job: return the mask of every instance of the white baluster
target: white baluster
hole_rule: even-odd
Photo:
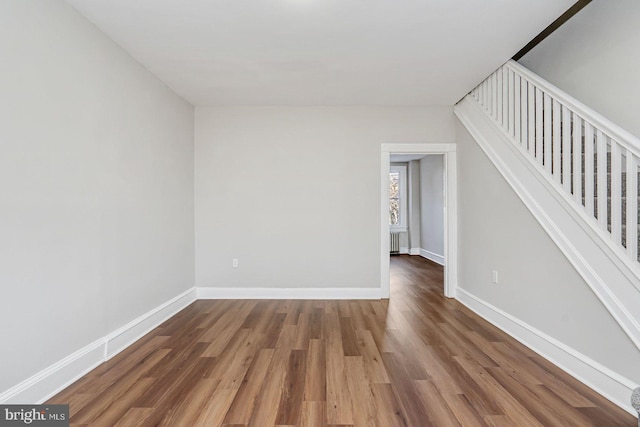
[[[571,194],[571,164],[572,160],[571,145],[571,112],[566,106],[562,106],[562,149],[563,153],[562,160],[562,181],[564,190],[569,194]]]
[[[561,163],[562,159],[561,146],[561,126],[562,122],[561,115],[561,107],[559,102],[553,99],[553,143],[552,147],[553,151],[553,175],[557,183],[560,184],[562,176],[561,173]]]
[[[503,119],[503,104],[504,106],[503,99],[503,69],[499,69],[496,74],[497,78],[496,80],[497,90],[497,120],[499,125],[502,126],[504,122]]]
[[[594,130],[592,125],[585,121],[584,124],[585,128],[584,141],[584,150],[585,166],[584,177],[585,181],[584,188],[584,203],[587,214],[591,217],[595,217],[594,210],[594,134]]]
[[[486,81],[486,88],[487,94],[486,92],[487,99],[486,104],[487,102],[487,110],[490,116],[492,107],[491,102],[492,101],[491,94],[491,89],[492,91],[491,85],[491,81],[489,77]]]
[[[535,137],[536,145],[536,156],[540,165],[544,165],[544,156],[543,151],[544,147],[543,140],[543,101],[544,95],[542,91],[538,88],[536,88],[535,93],[535,107],[536,112],[535,116],[536,126],[536,133]]]
[[[528,85],[526,79],[522,78],[520,84],[520,129],[522,146],[527,151],[529,147],[529,141],[527,123],[528,119],[527,114],[527,95],[528,97],[527,90]]]
[[[528,89],[528,131],[528,140],[529,144],[528,148],[531,158],[534,159],[536,155],[536,141],[535,118],[535,87],[532,83],[528,83],[527,87]]]
[[[497,119],[497,110],[498,106],[497,95],[498,90],[497,89],[497,72],[494,72],[491,77],[491,86],[492,90],[491,94],[492,100],[492,116],[496,121]]]
[[[483,108],[486,112],[487,98],[487,84],[486,80],[484,81],[483,81],[481,85],[482,95],[482,99],[481,104]]]
[[[505,67],[502,68],[503,80],[503,103],[502,101],[503,109],[503,118],[502,123],[503,129],[508,130],[508,123],[509,111],[508,107],[509,105],[508,101],[509,95],[508,88],[509,90],[509,69]]]
[[[637,201],[638,195],[638,184],[637,180],[638,168],[638,160],[629,149],[626,153],[626,247],[628,255],[634,262],[638,260],[638,224],[637,220],[638,212],[638,205]]]
[[[522,143],[521,128],[521,91],[520,87],[521,83],[521,77],[517,74],[514,73],[514,136],[516,141],[519,145]]]
[[[596,133],[597,159],[597,193],[598,195],[597,202],[598,224],[602,230],[607,231],[608,223],[608,208],[607,175],[608,170],[607,163],[607,140],[602,131],[598,129]]]
[[[491,76],[489,76],[485,81],[487,89],[487,112],[491,117],[492,107],[492,98],[491,94],[492,90],[492,85]]]
[[[617,245],[621,245],[622,205],[621,179],[622,177],[622,155],[619,144],[615,140],[611,139],[611,234],[614,241]]]
[[[514,80],[515,76],[513,71],[509,70],[508,73],[509,78],[508,79],[508,87],[509,91],[508,98],[508,131],[509,135],[514,136],[514,101],[515,97],[514,92]]]
[[[551,121],[552,113],[552,104],[551,99],[549,95],[545,93],[544,96],[543,112],[544,116],[543,120],[544,132],[543,136],[544,140],[544,167],[547,173],[551,175],[552,171],[552,119]]]
[[[572,176],[574,200],[580,205],[582,205],[582,161],[582,119],[577,114],[573,113],[573,132],[572,136],[573,156],[573,167]]]

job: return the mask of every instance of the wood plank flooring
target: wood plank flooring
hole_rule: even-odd
[[[378,427],[427,426],[637,426],[634,418],[455,302],[442,297],[442,268],[419,257],[392,256],[392,295],[389,301],[203,300],[195,302],[136,343],[50,400],[50,403],[70,403],[71,425],[106,426],[305,426]]]

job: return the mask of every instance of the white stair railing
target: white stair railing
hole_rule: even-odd
[[[471,92],[472,96],[533,165],[569,200],[576,209],[585,215],[589,223],[608,239],[619,254],[638,267],[639,257],[639,222],[638,207],[639,191],[640,139],[629,133],[531,72],[514,61],[508,61]]]

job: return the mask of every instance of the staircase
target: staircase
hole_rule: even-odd
[[[640,140],[517,63],[510,60],[486,79],[454,107],[456,114],[543,227],[634,343],[640,350],[640,184]]]
[[[621,250],[621,255],[637,263],[639,259],[638,213],[640,140],[579,103],[515,62],[510,61],[472,91],[471,95],[494,121],[504,130],[532,161],[540,166],[540,171],[557,184],[557,188],[574,200],[576,208],[585,212],[593,221],[593,225],[608,233],[611,242]],[[635,243],[628,246],[627,241]]]

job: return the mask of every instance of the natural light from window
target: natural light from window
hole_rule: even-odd
[[[390,167],[389,182],[389,207],[390,205],[389,219],[390,231],[405,232],[407,227],[406,214],[407,205],[406,194],[406,175],[406,166],[392,166]]]

